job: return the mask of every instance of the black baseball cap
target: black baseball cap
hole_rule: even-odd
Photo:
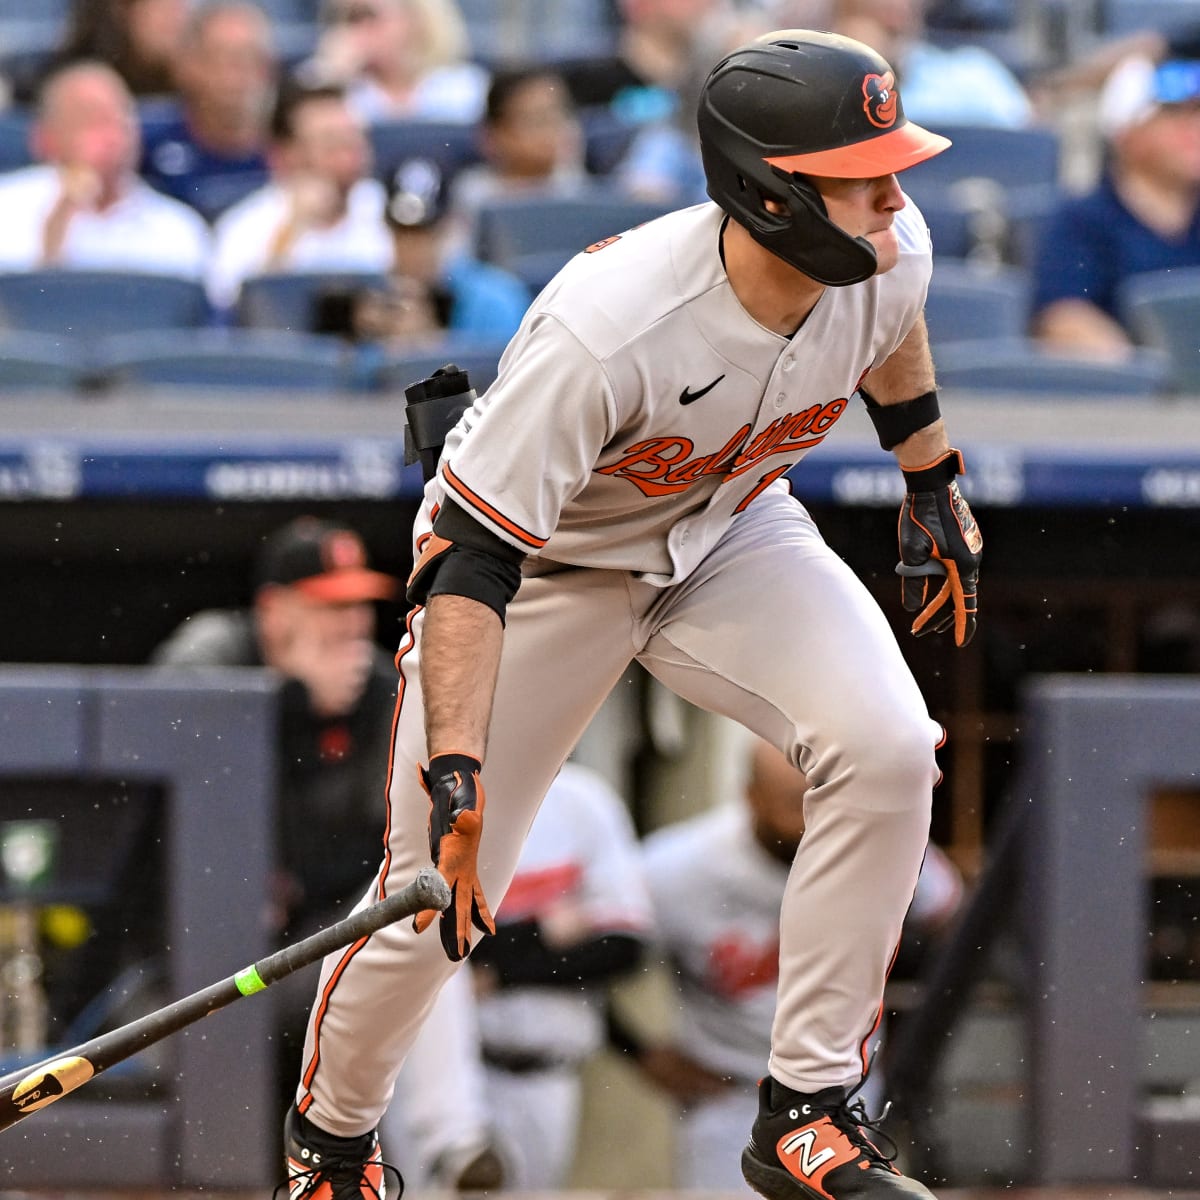
[[[310,516],[303,516],[292,521],[268,537],[259,556],[256,577],[256,587],[276,585],[293,587],[313,600],[329,603],[347,603],[392,599],[398,590],[398,580],[368,567],[366,549],[361,537],[353,530]]]
[[[444,172],[438,163],[429,158],[413,157],[400,162],[387,176],[386,189],[385,219],[391,228],[424,228],[434,224],[445,215],[448,205],[447,179]]]

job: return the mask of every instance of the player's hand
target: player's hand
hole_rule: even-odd
[[[353,710],[363,695],[369,680],[373,656],[373,646],[369,639],[362,637],[331,637],[321,630],[303,622],[293,631],[293,635],[280,643],[276,653],[276,665],[283,673],[302,682],[307,690],[311,710],[318,718],[327,719],[345,716]]]
[[[440,917],[440,935],[445,952],[451,961],[460,961],[469,955],[472,924],[483,933],[495,933],[495,925],[478,877],[477,858],[485,801],[484,791],[480,777],[481,763],[466,754],[440,754],[432,757],[428,768],[419,769],[421,783],[430,797],[429,837],[432,861],[451,888],[451,903],[443,913],[431,909],[419,913],[413,923],[418,933],[424,931],[436,917]]]
[[[76,211],[94,209],[99,201],[103,188],[101,177],[95,169],[84,164],[77,163],[60,166],[58,173],[60,186],[59,203]]]
[[[928,466],[903,471],[907,489],[899,520],[900,562],[895,570],[902,578],[902,602],[906,611],[918,613],[911,628],[916,636],[953,629],[956,646],[965,646],[972,638],[976,625],[978,576],[983,540],[972,513],[954,478],[965,471],[960,453],[952,448]]]
[[[730,1078],[713,1072],[676,1047],[664,1044],[647,1046],[638,1056],[637,1065],[655,1085],[682,1104],[693,1104],[727,1091],[733,1082]]]

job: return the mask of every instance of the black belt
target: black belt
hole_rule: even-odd
[[[482,1058],[487,1065],[514,1074],[527,1074],[557,1070],[570,1067],[574,1064],[564,1057],[541,1053],[483,1047]]]

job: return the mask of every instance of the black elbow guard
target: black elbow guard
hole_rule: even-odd
[[[452,502],[446,501],[435,519],[433,531],[422,541],[420,556],[408,581],[406,596],[411,603],[425,605],[432,596],[443,594],[461,595],[486,605],[496,612],[503,625],[507,606],[519,588],[524,554],[490,532]]]

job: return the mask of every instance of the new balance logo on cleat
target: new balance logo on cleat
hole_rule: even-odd
[[[823,1170],[832,1160],[835,1164],[852,1161],[860,1155],[845,1136],[840,1134],[826,1116],[816,1124],[782,1138],[776,1148],[780,1159],[791,1172],[799,1177],[818,1181],[813,1185],[819,1187],[819,1180],[825,1174]]]
[[[890,1145],[868,1118],[860,1103],[850,1104],[852,1094],[841,1088],[832,1088],[807,1096],[785,1089],[768,1077],[760,1083],[760,1104],[752,1135],[742,1157],[743,1174],[750,1186],[769,1200],[932,1200],[932,1195],[923,1185],[902,1175],[891,1162],[896,1152],[885,1153],[866,1135],[869,1128]]]

